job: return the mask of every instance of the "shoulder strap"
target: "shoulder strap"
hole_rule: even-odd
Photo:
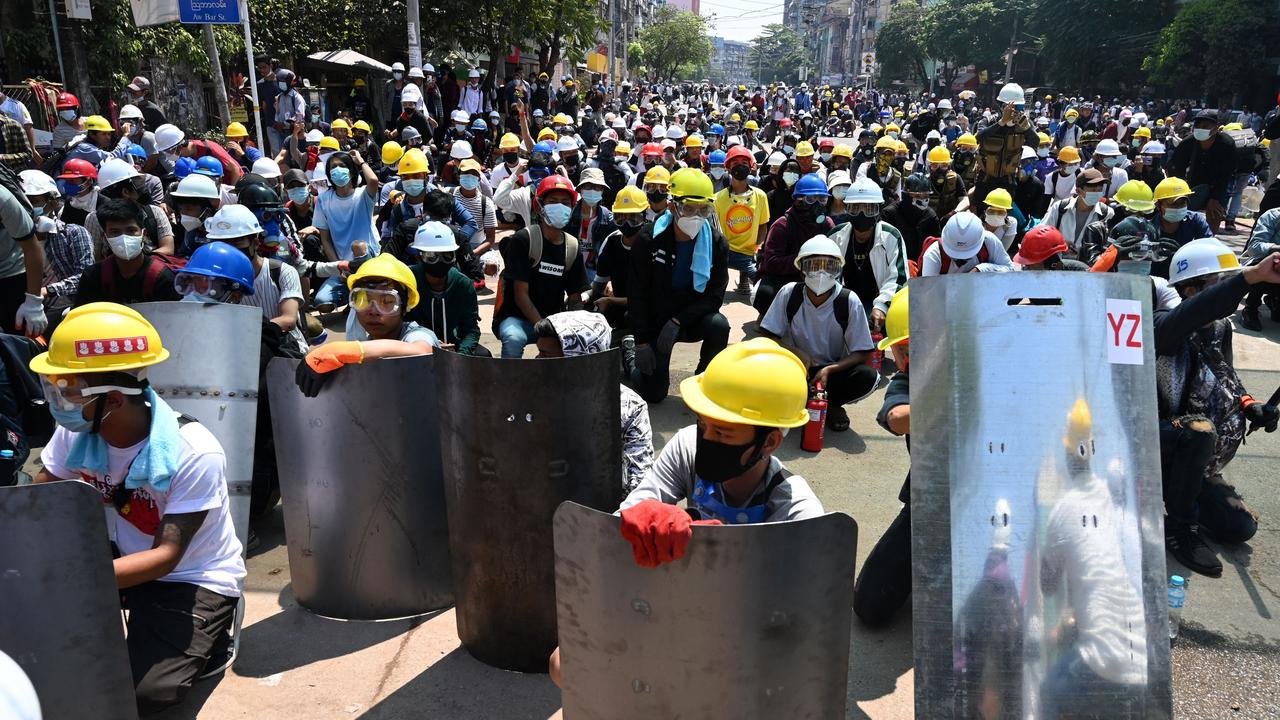
[[[804,298],[802,286],[800,283],[796,283],[792,289],[789,295],[786,306],[786,314],[789,325],[793,321],[800,308]]]
[[[144,296],[151,296],[166,266],[159,259],[149,255],[147,258],[148,262],[144,269],[143,292]]]
[[[579,250],[579,242],[576,236],[563,232],[565,252],[565,273],[567,274],[574,261],[578,258]]]
[[[283,262],[280,258],[268,258],[268,263],[269,275],[274,285],[279,289],[280,275]]]
[[[101,263],[100,270],[100,277],[105,294],[111,297],[115,297],[115,284],[117,272],[116,272],[114,256],[110,256]]]
[[[536,267],[540,262],[542,251],[543,239],[539,224],[534,223],[529,226],[529,255],[531,266]]]
[[[752,507],[767,504],[772,493],[778,486],[793,475],[785,468],[780,468],[771,478],[763,493],[759,495],[749,503],[748,507]]]
[[[835,318],[841,329],[842,333],[847,330],[849,319],[849,306],[851,291],[846,287],[842,287],[836,297],[833,309]]]

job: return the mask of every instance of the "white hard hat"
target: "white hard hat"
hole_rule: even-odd
[[[21,171],[19,175],[21,187],[24,194],[28,196],[39,196],[49,194],[60,196],[56,183],[49,175],[39,170],[29,169]]]
[[[130,162],[117,158],[107,158],[98,169],[97,184],[100,189],[104,189],[120,182],[140,175]]]
[[[143,119],[143,115],[139,108],[132,104],[125,104],[119,111],[118,118],[122,120]]]
[[[435,74],[435,70],[434,66],[430,63],[425,63],[422,67],[423,73]]]
[[[185,134],[181,129],[174,125],[166,123],[157,127],[154,131],[155,146],[157,151],[164,152],[174,147],[185,139]]]
[[[437,221],[428,221],[418,226],[410,247],[414,250],[420,252],[449,252],[458,250],[458,246],[454,232],[444,223]]]
[[[468,73],[468,78],[471,79],[479,78],[482,75],[478,69],[472,68]]]
[[[1166,152],[1166,148],[1163,143],[1156,141],[1149,141],[1142,146],[1140,150],[1140,154],[1163,154]]]
[[[221,196],[217,183],[210,177],[202,174],[192,173],[180,181],[175,190],[171,193],[173,197],[182,198],[199,198],[213,200],[219,200]]]
[[[1025,93],[1022,87],[1015,83],[1008,83],[1002,87],[997,96],[997,100],[1002,103],[1025,103]]]
[[[409,68],[408,73],[409,78],[423,78],[425,77],[421,68],[414,66]]]
[[[978,254],[982,247],[986,233],[978,216],[969,211],[955,213],[947,222],[943,229],[941,241],[943,250],[954,260],[965,260],[973,257]]]
[[[927,134],[926,139],[936,139],[941,140],[941,135],[938,130],[934,129],[935,130],[930,130]]]
[[[264,232],[261,225],[253,211],[243,205],[233,204],[223,206],[212,216],[203,223],[208,238],[212,240],[221,240],[239,238]]]
[[[252,163],[251,172],[265,178],[275,178],[281,176],[278,164],[273,159],[266,157],[262,157]]]
[[[452,145],[450,152],[450,157],[454,159],[461,160],[473,157],[473,150],[470,143],[465,140],[456,140]]]
[[[658,140],[665,139],[666,135],[666,128],[662,125],[655,125],[652,129],[651,135],[653,140]]]
[[[1171,259],[1169,283],[1175,285],[1198,277],[1239,270],[1239,263],[1234,251],[1215,238],[1208,237],[1190,241],[1177,250]]]
[[[1121,153],[1118,143],[1113,139],[1106,139],[1099,142],[1095,150],[1095,155],[1120,155]]]
[[[452,121],[456,123],[468,123],[470,119],[470,115],[465,110],[459,109],[455,109],[450,116]]]
[[[407,83],[401,90],[400,101],[402,105],[406,103],[412,103],[416,104],[422,101],[422,94],[418,86],[412,83]]]
[[[568,136],[560,136],[556,142],[556,148],[557,152],[574,151],[578,151],[579,147],[575,139]]]
[[[405,72],[405,67],[403,63],[397,61],[392,64],[391,69],[393,72],[396,71]]]
[[[318,143],[325,137],[323,132],[318,129],[312,129],[305,134],[304,138],[305,142]]]
[[[776,151],[767,157],[766,165],[773,167],[780,166],[786,162],[786,156],[781,152]]]
[[[668,139],[679,140],[686,138],[686,132],[680,125],[674,124],[667,129],[666,136]]]
[[[1038,157],[1035,149],[1030,146],[1024,145],[1022,149],[1020,158],[1021,160],[1034,159]]]
[[[612,124],[612,128],[626,130],[626,124],[624,119],[621,115],[614,118]]]
[[[855,180],[846,194],[844,201],[846,205],[862,203],[868,203],[883,204],[884,200],[882,189],[875,181],[867,177],[860,177]]]
[[[42,720],[40,701],[34,686],[21,666],[5,653],[0,650],[0,710],[4,711],[4,717],[14,720]]]
[[[952,104],[949,99],[943,99],[937,102],[937,109],[944,110],[952,110]]]
[[[833,189],[838,186],[851,184],[851,179],[849,173],[844,170],[835,170],[827,173],[827,186],[829,190]],[[849,197],[846,194],[846,199]]]
[[[836,258],[843,266],[844,258],[838,245],[830,238],[825,235],[819,234],[804,242],[801,247],[794,261],[795,268],[800,269],[802,260],[808,257],[820,256]]]
[[[725,142],[726,148],[727,150],[739,145],[742,145],[742,141],[740,137],[736,135],[732,135],[727,138]]]
[[[616,130],[610,128],[600,134],[599,141],[609,140],[616,143],[620,139]]]

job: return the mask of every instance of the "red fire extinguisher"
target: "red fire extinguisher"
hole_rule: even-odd
[[[823,447],[823,441],[826,417],[828,406],[827,395],[819,382],[807,404],[809,419],[804,428],[801,445],[802,449],[809,452],[819,452]]]
[[[868,363],[871,368],[879,372],[881,368],[884,356],[884,351],[878,349],[879,343],[885,336],[881,333],[872,333],[873,346]]]

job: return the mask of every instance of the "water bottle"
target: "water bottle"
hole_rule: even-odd
[[[15,454],[13,450],[7,448],[0,451],[0,485],[5,487],[14,485],[17,480],[17,467],[15,467]]]
[[[1178,575],[1172,575],[1168,585],[1169,625],[1169,637],[1172,642],[1178,634],[1182,611],[1185,603],[1186,591],[1184,578]]]

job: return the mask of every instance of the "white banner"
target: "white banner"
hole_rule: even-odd
[[[92,16],[90,4],[90,0],[66,0],[65,4],[66,8],[66,13],[69,19],[86,20],[92,20]]]
[[[130,0],[135,24],[139,27],[162,24],[179,21],[178,0]],[[68,0],[68,3],[75,1],[81,1],[87,4],[88,0]]]

